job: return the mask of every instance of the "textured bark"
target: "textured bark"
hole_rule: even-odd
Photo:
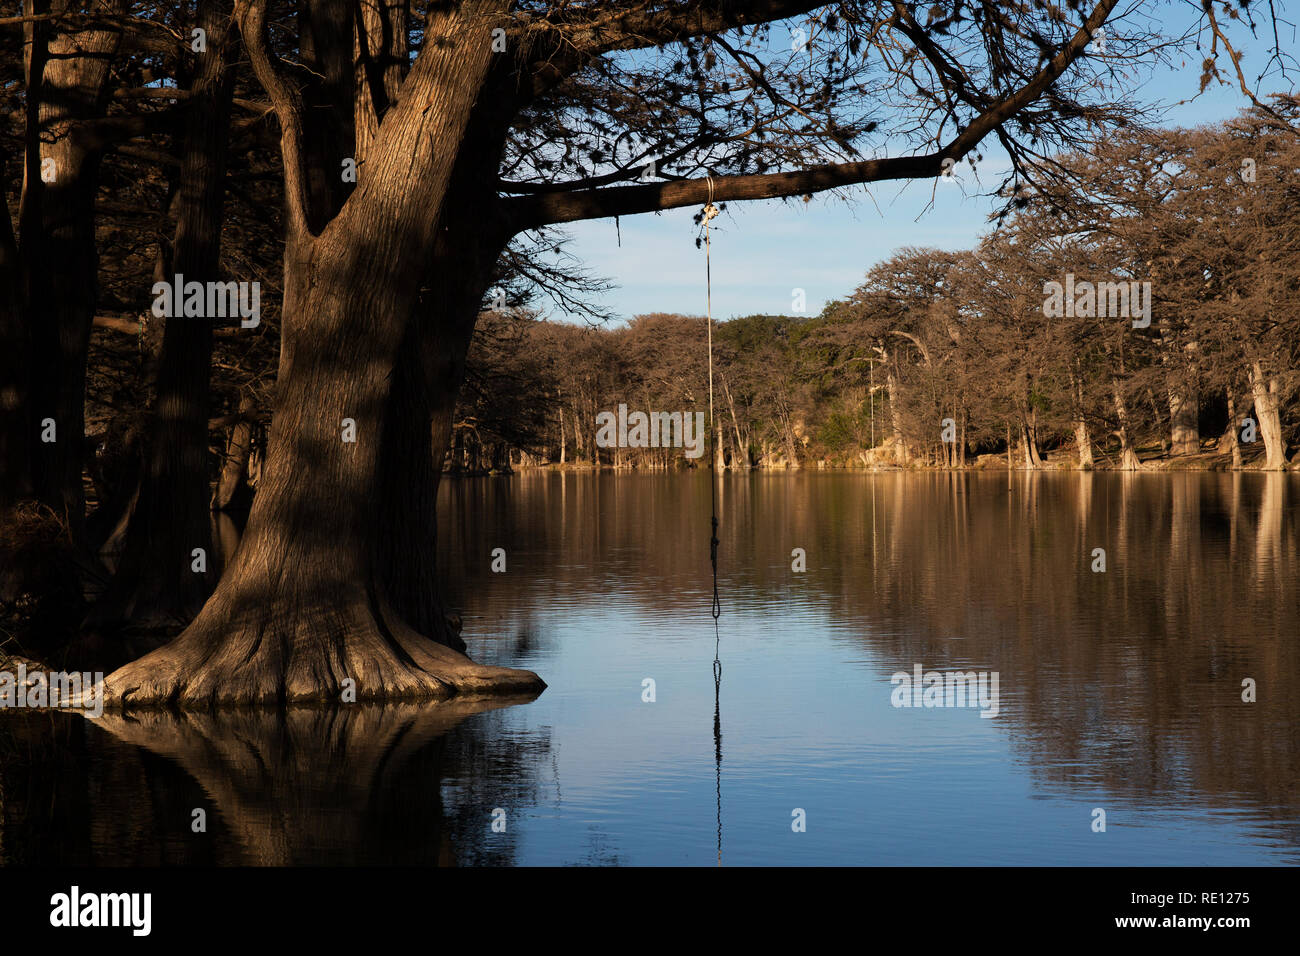
[[[379,119],[397,99],[408,61],[408,4],[403,0],[359,0],[355,7],[357,18],[353,61],[355,65],[355,85],[359,93],[353,102],[356,150],[358,162],[364,160],[377,134]]]
[[[456,399],[464,378],[469,345],[483,295],[509,233],[487,227],[495,199],[493,174],[496,164],[482,158],[500,155],[506,127],[488,117],[467,126],[457,162],[434,240],[432,264],[401,349],[390,392],[381,467],[390,505],[383,510],[379,572],[399,614],[423,634],[458,651],[466,648],[456,629],[451,628],[436,585],[436,503],[442,463],[452,430]],[[380,70],[384,82],[378,84],[372,71],[370,89],[375,102],[392,98],[396,34],[389,29],[387,66]],[[400,5],[389,5],[389,13],[400,12]]]
[[[391,490],[394,393],[393,376],[434,244],[434,231],[453,170],[454,151],[440,147],[461,141],[488,65],[491,25],[504,4],[485,0],[432,16],[424,50],[403,87],[402,99],[385,118],[354,194],[321,234],[309,232],[308,192],[301,171],[301,117],[255,44],[262,27],[255,7],[241,22],[254,66],[282,108],[287,196],[290,207],[278,395],[265,466],[243,541],[226,574],[197,618],[174,642],[109,675],[105,690],[109,706],[176,704],[183,707],[335,699],[354,686],[357,700],[539,691],[544,685],[532,672],[481,666],[411,627],[404,597],[388,578],[393,566],[383,534],[393,526],[381,504]],[[341,440],[344,418],[355,423],[355,442]]]
[[[472,328],[422,328],[419,321],[411,323],[392,381],[380,465],[386,490],[385,504],[380,513],[379,572],[400,614],[417,630],[436,641],[464,652],[464,641],[448,625],[439,590],[436,562],[436,502],[446,450],[449,444],[457,390],[464,373],[463,364]],[[439,356],[449,359],[439,368]],[[439,280],[439,287],[454,284]],[[447,334],[457,339],[446,343]],[[451,361],[454,352],[461,362]],[[438,260],[439,270],[447,262]]]

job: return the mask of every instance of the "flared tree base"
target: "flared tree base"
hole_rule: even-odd
[[[416,633],[393,616],[373,607],[363,594],[322,604],[246,608],[237,615],[224,613],[225,603],[218,595],[177,639],[108,675],[104,685],[104,704],[106,708],[169,707],[203,709],[226,706],[466,698],[540,693],[546,686],[536,674],[526,670],[477,664],[464,655]]]

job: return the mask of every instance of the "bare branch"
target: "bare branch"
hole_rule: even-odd
[[[309,236],[308,223],[309,195],[303,143],[303,103],[300,91],[281,76],[271,59],[265,36],[266,0],[238,0],[235,13],[254,72],[271,100],[281,127],[281,146],[284,169],[285,196],[288,212],[289,234],[302,238]]]
[[[813,193],[844,186],[879,181],[939,176],[944,159],[962,159],[987,135],[1030,104],[1058,79],[1083,51],[1114,8],[1117,0],[1100,0],[1072,38],[1019,89],[986,108],[938,152],[921,155],[832,164],[783,173],[724,176],[713,179],[711,191],[708,178],[531,196],[506,200],[505,205],[520,229],[558,223],[668,209],[714,201],[762,199]],[[968,93],[970,103],[980,101]]]

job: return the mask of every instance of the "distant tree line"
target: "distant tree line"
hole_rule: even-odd
[[[1217,454],[1223,465],[1285,468],[1300,424],[1294,399],[1300,382],[1300,167],[1299,100],[1292,97],[1271,113],[1254,109],[1215,127],[1117,134],[1095,148],[1058,160],[1074,187],[1017,198],[1012,213],[971,251],[906,248],[869,270],[865,283],[812,318],[757,314],[716,324],[714,332],[714,465],[730,468],[897,464],[968,467],[981,455],[1004,455],[1012,467],[1138,468],[1152,458],[1204,463]],[[506,315],[489,316],[473,343],[450,466],[458,470],[542,463],[668,468],[686,463],[681,448],[596,447],[595,416],[618,407],[669,412],[708,409],[708,373],[705,318],[649,313],[617,328],[592,328]]]

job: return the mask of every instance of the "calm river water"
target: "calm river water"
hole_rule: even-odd
[[[140,863],[721,864],[1256,864],[1300,861],[1300,477],[1277,475],[760,474],[719,478],[721,615],[715,644],[708,551],[710,496],[706,475],[532,474],[444,482],[439,515],[448,598],[463,614],[472,657],[535,669],[550,686],[536,701],[494,709],[403,707],[294,711],[287,721],[267,715],[90,721],[73,714],[0,714],[0,862]],[[890,677],[923,672],[997,674],[997,707],[894,707],[911,698]],[[493,548],[506,550],[505,573],[491,571]],[[193,832],[196,809],[205,810],[206,832]]]

